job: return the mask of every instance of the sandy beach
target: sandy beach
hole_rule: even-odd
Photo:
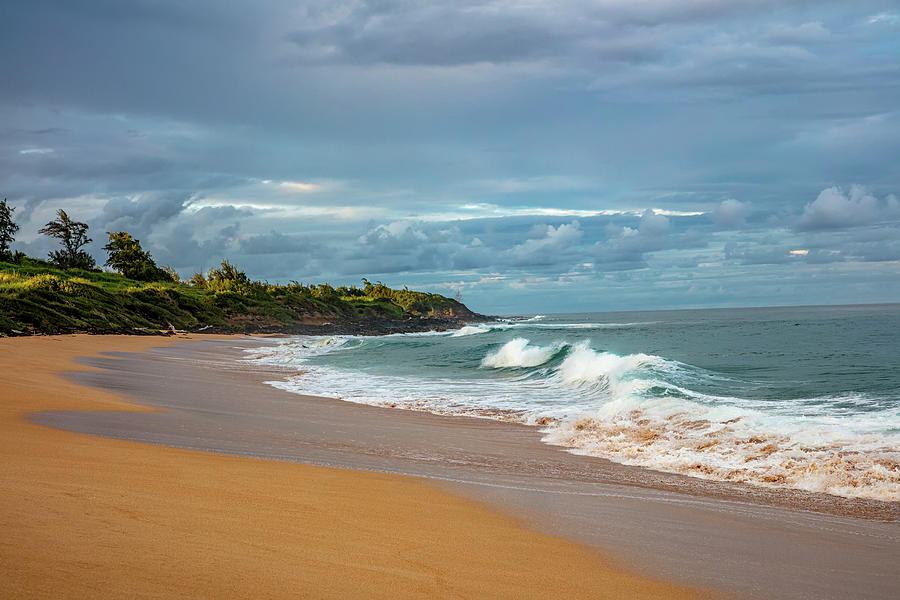
[[[269,340],[235,339],[190,341],[140,354],[121,353],[78,359],[79,364],[96,368],[66,373],[66,379],[129,397],[141,405],[156,408],[158,412],[84,411],[53,411],[31,414],[29,420],[59,429],[222,454],[423,477],[418,481],[513,516],[532,530],[579,541],[628,569],[649,577],[754,598],[892,598],[900,579],[894,567],[900,557],[900,527],[896,503],[850,500],[827,495],[773,490],[697,479],[611,463],[603,459],[575,455],[541,442],[538,429],[490,420],[375,407],[285,392],[262,383],[287,377],[295,372],[243,361],[247,349],[273,343]]]
[[[78,434],[32,423],[30,415],[39,411],[95,411],[57,414],[126,415],[156,410],[134,404],[122,395],[81,386],[60,375],[62,371],[97,372],[76,362],[76,358],[104,352],[142,352],[149,346],[172,346],[171,339],[109,336],[59,336],[0,340],[0,431],[3,471],[0,489],[0,596],[12,598],[227,597],[279,598],[418,597],[503,597],[688,598],[711,597],[709,593],[636,575],[586,545],[526,529],[522,522],[418,478],[220,455]]]

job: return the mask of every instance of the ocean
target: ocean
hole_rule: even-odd
[[[900,304],[887,305],[695,310],[538,315],[530,318],[473,325],[454,331],[369,337],[347,336],[306,336],[279,340],[277,345],[251,350],[247,360],[292,367],[299,373],[268,384],[296,393],[335,397],[351,402],[511,421],[538,427],[546,443],[621,463],[699,477],[774,487],[786,487],[845,496],[900,501]]]

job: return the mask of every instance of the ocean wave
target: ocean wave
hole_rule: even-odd
[[[482,367],[501,368],[515,368],[534,367],[546,363],[561,349],[562,345],[546,346],[531,346],[526,338],[515,338],[505,344],[495,352],[487,355],[481,362]]]
[[[529,318],[522,319],[517,322],[524,323],[538,321],[542,320],[546,318],[546,315],[538,314],[535,315]]]
[[[455,331],[451,334],[451,337],[464,337],[477,334],[488,333],[497,327],[487,324],[481,324],[479,325],[467,325]]]
[[[586,341],[574,346],[559,367],[558,373],[562,382],[569,385],[577,385],[595,382],[599,380],[608,385],[613,385],[621,381],[625,375],[648,365],[662,365],[667,362],[660,357],[646,354],[631,354],[622,356],[608,352],[598,352],[592,349]]]

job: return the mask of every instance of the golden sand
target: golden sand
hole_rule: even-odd
[[[634,575],[577,543],[525,530],[513,519],[431,487],[424,479],[231,457],[75,434],[28,423],[29,412],[52,410],[147,410],[116,395],[72,384],[56,373],[83,368],[73,358],[103,351],[140,351],[146,347],[171,344],[173,340],[120,336],[56,336],[0,340],[0,598],[233,598],[551,598],[696,598],[710,595]]]

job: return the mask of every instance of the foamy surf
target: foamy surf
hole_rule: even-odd
[[[553,424],[545,429],[544,441],[569,448],[578,453],[607,458],[622,463],[709,479],[748,483],[772,487],[785,487],[844,496],[894,501],[900,500],[900,452],[879,435],[842,434],[822,423],[811,424],[802,422],[772,424],[765,416],[734,408],[711,409],[660,398],[643,401],[616,401],[608,409],[589,414],[582,414]]]
[[[496,322],[491,324],[467,325],[450,333],[451,337],[463,337],[467,336],[487,333],[498,330],[509,328],[510,325],[503,323],[497,324]]]
[[[863,393],[773,399],[766,396],[764,383],[696,367],[649,353],[618,353],[596,349],[597,338],[574,341],[546,337],[555,333],[535,322],[528,336],[510,337],[509,327],[492,329],[490,324],[472,326],[471,332],[421,338],[305,338],[257,352],[256,360],[292,366],[302,365],[303,374],[271,385],[301,393],[338,397],[350,401],[389,407],[508,420],[541,426],[545,442],[618,462],[704,478],[892,501],[900,501],[900,450],[897,442],[900,413],[895,402]],[[631,330],[607,330],[621,336]]]

